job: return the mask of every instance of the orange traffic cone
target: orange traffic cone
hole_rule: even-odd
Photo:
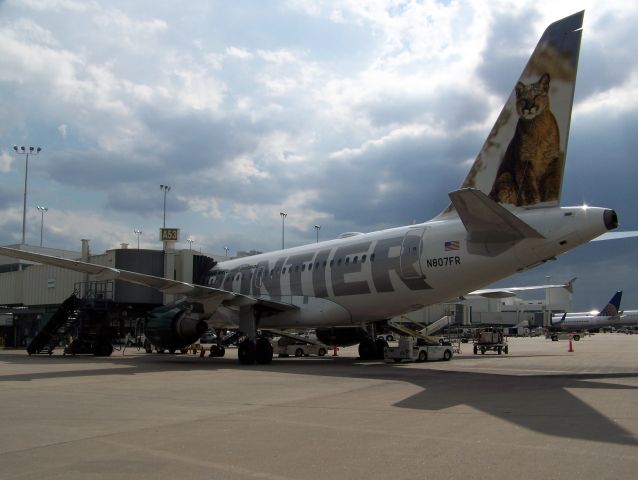
[[[200,358],[204,358],[205,354],[205,350],[203,346],[200,346]]]
[[[331,356],[338,356],[337,352],[338,350],[338,348],[335,344],[333,347],[333,355]]]
[[[572,336],[570,333],[569,338],[569,347],[568,352],[574,352],[573,347],[572,340]]]

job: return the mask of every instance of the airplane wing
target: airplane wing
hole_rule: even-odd
[[[465,295],[464,298],[481,296],[487,298],[505,298],[512,297],[521,292],[536,290],[541,290],[549,288],[564,288],[571,292],[573,289],[573,283],[576,279],[576,276],[568,282],[564,284],[545,285],[514,287],[510,287],[476,290]]]
[[[614,240],[626,238],[630,238],[638,236],[638,231],[618,231],[614,232],[609,232],[605,233],[594,239],[590,242],[610,240]]]
[[[298,308],[293,305],[268,299],[255,297],[225,290],[139,273],[90,263],[4,247],[0,247],[0,255],[54,266],[93,275],[100,280],[120,280],[130,283],[155,288],[167,294],[183,295],[193,300],[210,300],[217,296],[219,303],[229,307],[259,304],[269,309],[281,311],[294,309]]]

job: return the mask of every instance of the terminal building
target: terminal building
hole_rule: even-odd
[[[109,321],[121,337],[133,332],[136,322],[148,310],[172,301],[173,297],[152,288],[132,284],[118,280],[110,280],[57,267],[42,265],[0,256],[0,343],[8,347],[26,347],[66,299],[74,293],[82,298],[88,298],[108,315]],[[435,305],[413,312],[406,316],[410,320],[429,325],[445,317],[450,326],[465,327],[499,325],[513,329],[512,333],[521,333],[529,327],[547,326],[552,313],[571,311],[572,292],[564,288],[547,288],[542,299],[526,300],[512,296],[497,298],[470,297],[451,303]],[[96,264],[192,283],[203,283],[202,276],[215,262],[230,258],[223,255],[205,255],[190,249],[174,249],[174,242],[168,242],[166,250],[134,249],[125,244],[97,255],[91,254],[88,240],[81,240],[81,251],[71,251],[24,245],[13,245],[9,247],[71,259],[77,259]],[[248,255],[259,252],[241,252]]]
[[[135,320],[149,310],[173,300],[173,296],[163,294],[158,290],[117,280],[100,279],[95,276],[56,267],[0,256],[0,342],[9,347],[27,346],[37,333],[67,298],[74,293],[80,297],[90,299],[108,313],[111,323],[123,336],[134,328]],[[212,266],[212,259],[194,250],[187,249],[177,250],[169,247],[165,250],[133,249],[124,244],[119,248],[95,255],[91,254],[88,240],[82,240],[81,251],[71,251],[24,245],[10,245],[9,247],[71,259],[188,282],[197,282],[199,272]],[[214,255],[217,261],[226,259],[225,255]]]

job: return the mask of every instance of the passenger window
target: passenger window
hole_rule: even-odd
[[[356,264],[358,260],[358,256],[355,256],[353,259],[353,264]]]
[[[311,263],[309,263],[308,268],[309,271],[313,270],[312,269],[313,264]]]
[[[361,263],[365,263],[367,255],[366,257],[365,253],[363,256],[362,254]]]
[[[334,263],[334,259],[332,260],[331,260],[329,265],[331,266],[329,267],[333,267]]]
[[[282,270],[282,274],[283,276],[286,272],[286,268],[285,266]]]
[[[296,272],[299,271],[299,265],[297,265],[296,264],[295,269]]]
[[[305,271],[305,264],[302,264],[301,272],[302,270],[302,272]]]
[[[349,259],[350,261],[349,257],[346,257],[345,261],[345,265],[348,265],[349,263]]]
[[[323,262],[323,268],[326,268],[327,262],[325,259]]]
[[[340,257],[337,262],[337,265],[340,266],[342,261]]]
[[[370,261],[373,262],[375,257],[375,254],[374,253],[370,255]]]

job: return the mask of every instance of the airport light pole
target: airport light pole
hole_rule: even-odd
[[[39,147],[30,146],[27,148],[24,146],[20,146],[14,145],[13,148],[16,154],[24,155],[26,156],[25,169],[24,199],[23,206],[22,236],[22,244],[25,245],[26,212],[27,194],[28,163],[29,156],[37,155],[43,150]]]
[[[142,231],[138,229],[134,229],[134,233],[136,234],[137,238],[137,248],[139,251],[140,245],[140,236],[143,232]]]
[[[546,281],[548,286],[547,289],[547,308],[549,312],[549,324],[551,327],[552,319],[551,296],[551,287],[549,287],[551,278],[551,276],[546,276]]]
[[[282,251],[284,248],[284,244],[285,246],[284,239],[284,234],[285,218],[287,217],[287,213],[282,211],[281,210],[280,215],[282,219]]]
[[[44,246],[43,245],[43,221],[44,213],[48,211],[47,207],[39,205],[35,207],[41,212],[41,222],[40,247]]]
[[[227,246],[224,247],[225,252],[225,256],[228,257],[229,247]]]
[[[316,243],[318,243],[319,239],[319,232],[321,228],[321,226],[319,225],[314,225],[314,227],[316,231]]]
[[[189,244],[189,250],[192,250],[192,244],[196,241],[191,237],[189,236],[186,240]]]
[[[163,208],[163,228],[165,228],[166,224],[165,219],[166,221],[166,197],[167,193],[171,190],[171,187],[167,185],[160,185],[160,189],[162,190],[164,195]]]

